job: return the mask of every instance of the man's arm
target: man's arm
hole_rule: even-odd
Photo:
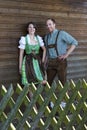
[[[61,33],[63,33],[62,38],[66,44],[70,45],[70,47],[67,51],[66,54],[64,54],[60,56],[59,57],[59,58],[64,60],[64,59],[68,58],[68,57],[74,50],[78,44],[77,40],[68,33],[64,31]]]
[[[73,52],[76,47],[76,45],[71,45],[71,46],[68,50],[66,54],[59,56],[58,58],[63,60],[68,58],[69,55]]]

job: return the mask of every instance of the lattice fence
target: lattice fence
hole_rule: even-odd
[[[68,82],[63,86],[58,80],[58,83],[55,83],[50,87],[48,83],[45,86],[39,85],[37,88],[33,83],[29,86],[25,86],[23,89],[18,83],[15,92],[12,85],[11,85],[7,91],[5,87],[5,86],[2,85],[1,90],[0,97],[1,95],[0,110],[0,130],[87,130],[87,84],[85,80],[80,80],[82,81],[78,81],[76,84],[72,81]],[[50,100],[53,104],[53,107],[54,108],[50,109],[48,104],[49,104]],[[32,90],[33,96],[30,101],[29,95],[29,92],[31,92]],[[61,104],[62,101],[66,102],[65,106],[63,107]],[[37,104],[37,108],[36,110],[36,106]]]

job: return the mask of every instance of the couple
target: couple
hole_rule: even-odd
[[[71,35],[64,31],[56,29],[56,23],[54,19],[50,18],[46,20],[46,25],[49,32],[44,38],[44,43],[43,40],[37,33],[36,34],[37,28],[35,24],[36,23],[30,22],[28,25],[27,29],[28,33],[26,36],[22,36],[19,41],[19,45],[18,48],[20,49],[19,58],[19,73],[21,74],[22,80],[22,84],[25,85],[30,83],[33,82],[36,84],[40,83],[45,84],[46,84],[45,74],[47,71],[47,80],[50,85],[51,85],[56,74],[58,75],[58,79],[60,80],[63,85],[66,81],[66,74],[67,62],[66,60],[67,58],[72,52],[78,44],[77,40],[71,36]],[[41,47],[43,52],[42,57],[42,59],[40,58],[39,53],[40,47]],[[70,45],[70,47],[67,51],[67,45]],[[46,57],[48,57],[47,60],[49,62],[46,62]],[[24,53],[24,49],[25,51],[25,56]]]

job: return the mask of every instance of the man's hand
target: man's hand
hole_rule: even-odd
[[[62,55],[57,57],[61,60],[67,59],[68,55],[66,54]]]

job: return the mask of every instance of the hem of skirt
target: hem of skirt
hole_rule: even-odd
[[[22,85],[27,86],[32,85],[32,83],[36,85],[41,83],[43,80],[41,81],[34,82],[28,83],[22,83]]]

